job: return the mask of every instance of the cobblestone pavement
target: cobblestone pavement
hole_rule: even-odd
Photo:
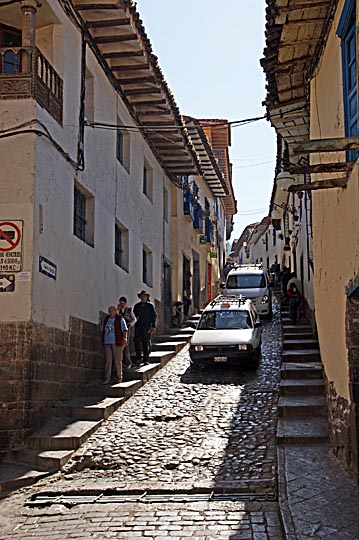
[[[276,455],[275,436],[279,379],[280,351],[280,315],[275,311],[273,320],[264,322],[261,366],[257,371],[220,369],[194,372],[189,369],[189,357],[187,347],[179,354],[115,413],[93,434],[69,463],[63,473],[13,496],[3,505],[20,505],[21,498],[40,491],[88,490],[115,489],[160,490],[170,493],[177,489],[191,492],[224,490],[247,497],[247,502],[242,501],[158,504],[96,504],[76,506],[72,509],[62,506],[39,509],[21,508],[22,517],[15,530],[7,533],[6,538],[51,538],[186,538],[236,538],[258,540],[280,540],[282,536],[278,518],[276,498]]]

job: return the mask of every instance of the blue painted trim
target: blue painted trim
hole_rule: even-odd
[[[356,0],[346,0],[342,13],[338,26],[337,30],[337,34],[341,39],[344,34],[345,34],[348,29],[352,14],[352,13],[356,6]]]

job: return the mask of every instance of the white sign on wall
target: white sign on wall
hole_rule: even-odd
[[[0,220],[0,272],[20,272],[22,268],[22,247],[23,225],[23,221],[17,220]]]

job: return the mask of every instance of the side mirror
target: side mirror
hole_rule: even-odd
[[[194,322],[190,322],[188,325],[188,327],[192,328],[193,329],[197,329],[198,323]]]
[[[262,322],[260,321],[256,321],[254,324],[254,328],[258,328],[262,327]]]
[[[221,283],[220,285],[220,289],[225,289],[225,283]]]

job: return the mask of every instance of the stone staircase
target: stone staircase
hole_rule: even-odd
[[[282,317],[283,341],[280,390],[280,396],[278,405],[279,415],[277,430],[277,442],[281,445],[308,444],[316,444],[328,441],[327,406],[325,396],[325,388],[319,346],[318,342],[313,334],[311,326],[304,320],[299,320],[295,326],[288,317],[288,310],[282,307],[281,313]]]
[[[7,459],[2,461],[0,465],[0,493],[7,492],[33,483],[46,476],[58,471],[64,466],[74,453],[98,428],[101,424],[178,353],[189,341],[194,331],[193,327],[198,321],[198,316],[194,316],[185,323],[184,328],[172,330],[168,335],[155,336],[150,357],[150,364],[124,371],[124,378],[123,382],[109,386],[103,386],[99,383],[89,385],[87,389],[88,396],[72,400],[62,401],[53,404],[51,408],[51,418],[28,438],[24,449],[11,452]]]

